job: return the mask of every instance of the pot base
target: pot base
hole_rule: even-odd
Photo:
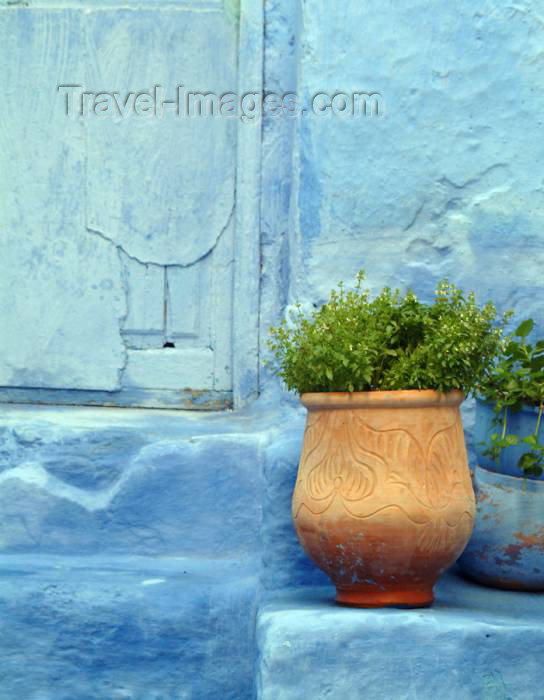
[[[538,583],[534,583],[517,580],[512,578],[497,576],[491,576],[469,570],[461,566],[461,570],[465,577],[480,585],[488,587],[521,592],[538,593],[544,592],[544,585],[542,582]]]
[[[337,589],[336,602],[340,605],[350,607],[367,608],[398,607],[413,608],[428,607],[433,604],[434,598],[432,587],[417,589],[369,590],[353,590]]]

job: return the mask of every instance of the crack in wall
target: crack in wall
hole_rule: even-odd
[[[117,247],[117,254],[120,266],[120,275],[125,301],[125,313],[118,317],[119,331],[119,335],[123,348],[123,364],[117,369],[119,389],[122,387],[122,380],[128,364],[128,346],[124,336],[124,328],[129,312],[129,301],[128,278],[126,266],[122,259],[122,251]]]
[[[187,263],[166,263],[168,264],[159,263],[153,260],[144,260],[130,253],[123,245],[119,243],[113,238],[94,226],[90,226],[87,222],[86,227],[87,232],[97,236],[114,246],[128,258],[137,263],[144,266],[153,266],[161,268],[167,267],[178,268],[188,268],[200,262],[205,258],[216,248],[224,233],[231,225],[233,220],[236,207],[236,188],[233,194],[233,203],[227,218],[226,222],[217,235],[212,245],[202,254],[193,260]]]
[[[409,222],[403,229],[404,233],[408,231],[414,226],[423,210],[424,207],[426,202],[424,200],[416,210],[414,214]]]
[[[497,163],[491,166],[490,166],[473,177],[461,183],[457,183],[444,175],[439,181],[440,184],[448,186],[457,190],[464,190],[479,182],[490,173],[498,170],[507,169],[508,165],[505,163]]]
[[[508,5],[505,9],[512,11],[512,16],[515,16],[516,14],[520,14],[528,18],[528,19],[541,27],[544,27],[544,20],[529,7],[523,7],[519,5]]]
[[[432,201],[426,200],[422,201],[415,211],[407,225],[402,228],[403,232],[407,232],[411,230],[421,218],[423,214],[427,213],[427,220],[435,222],[441,219],[448,211],[459,207],[461,203],[477,194],[477,186],[481,185],[486,178],[496,172],[509,169],[507,163],[497,163],[490,166],[474,176],[464,181],[456,182],[446,176],[442,176],[436,181],[443,189],[438,195],[434,205]]]

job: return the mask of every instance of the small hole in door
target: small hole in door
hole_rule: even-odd
[[[163,347],[164,348],[175,348],[175,344],[172,342],[164,342]]]

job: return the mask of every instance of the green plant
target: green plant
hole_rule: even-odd
[[[468,393],[480,382],[493,363],[500,349],[503,327],[507,317],[496,323],[496,309],[490,301],[481,308],[476,303],[473,292],[465,296],[461,290],[443,280],[438,286],[434,303],[429,305],[419,301],[411,290],[403,296],[399,291],[385,288],[373,300],[363,287],[364,273],[360,271],[354,289],[346,290],[342,283],[331,293],[329,301],[306,319],[299,304],[292,326],[285,321],[270,330],[269,346],[275,358],[274,368],[289,389],[304,392],[391,390],[404,389],[434,389],[444,393],[456,388]]]
[[[520,445],[528,445],[527,451],[522,454],[517,465],[527,476],[540,476],[544,470],[544,445],[539,440],[539,434],[544,408],[544,339],[532,344],[527,342],[527,337],[535,327],[532,319],[527,319],[520,324],[513,335],[520,340],[510,339],[503,351],[499,360],[479,387],[479,394],[486,400],[494,404],[496,432],[492,433],[486,443],[484,453],[495,461],[499,460],[501,452],[504,448]],[[524,405],[536,407],[534,428],[529,435],[520,435],[508,432],[508,421],[510,414],[520,411]]]

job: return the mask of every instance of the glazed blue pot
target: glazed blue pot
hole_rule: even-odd
[[[468,544],[459,561],[462,571],[478,582],[495,587],[522,590],[544,590],[544,477],[523,478],[516,462],[526,449],[518,446],[504,449],[498,464],[483,455],[479,443],[497,429],[491,426],[493,415],[492,405],[477,400],[476,413],[475,440],[478,463],[473,476],[477,507],[474,531]],[[523,435],[529,435],[535,428],[535,411],[529,407],[509,419],[508,432]],[[540,439],[544,439],[544,430],[541,426]]]

